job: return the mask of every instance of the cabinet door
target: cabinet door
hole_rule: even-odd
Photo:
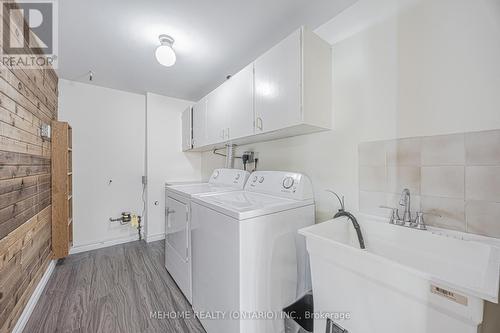
[[[302,93],[301,86],[301,30],[298,30],[278,44],[255,61],[255,115],[256,133],[268,132],[297,124],[302,121],[301,106]]]
[[[233,76],[226,82],[227,86],[227,107],[226,111],[230,121],[228,132],[228,139],[234,139],[244,137],[254,134],[254,99],[253,92],[254,88],[253,75],[253,64],[252,63]]]
[[[192,149],[192,108],[190,107],[183,111],[181,118],[182,120],[182,150],[185,151]]]
[[[230,99],[230,95],[229,82],[227,81],[209,94],[207,100],[207,143],[210,144],[220,143],[226,141],[227,137],[227,129],[229,126],[228,100]]]
[[[193,138],[192,143],[194,148],[200,147],[206,145],[207,140],[206,139],[206,121],[207,105],[207,101],[206,97],[205,97],[193,106],[193,122],[192,126],[193,130]]]

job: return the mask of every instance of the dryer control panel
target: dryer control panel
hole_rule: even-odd
[[[232,186],[243,189],[248,178],[250,174],[248,171],[237,169],[215,169],[212,174],[209,180],[209,184],[225,185]]]
[[[298,200],[305,200],[313,198],[312,187],[311,183],[308,177],[299,173],[276,171],[256,171],[251,174],[245,186],[245,190],[255,192],[263,193]]]

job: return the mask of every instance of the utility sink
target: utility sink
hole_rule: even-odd
[[[324,222],[298,231],[306,237],[311,264],[315,311],[317,316],[315,323],[315,332],[325,332],[327,316],[338,328],[338,332],[369,333],[440,333],[444,332],[463,333],[479,333],[483,319],[484,300],[498,304],[500,277],[500,242],[496,239],[433,228],[423,231],[392,225],[383,219],[358,214],[359,220],[367,248],[361,251],[354,229],[350,223],[341,219]]]

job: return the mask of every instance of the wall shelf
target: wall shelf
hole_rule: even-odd
[[[52,121],[52,126],[52,250],[54,258],[63,258],[67,256],[72,245],[73,239],[72,178],[72,128],[65,122]]]

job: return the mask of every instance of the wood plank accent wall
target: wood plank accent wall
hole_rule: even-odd
[[[11,332],[46,269],[51,257],[51,149],[50,142],[41,140],[39,127],[43,123],[51,124],[51,120],[57,119],[58,88],[58,77],[53,69],[9,69],[0,64],[0,333]],[[0,17],[0,23],[6,18]]]

